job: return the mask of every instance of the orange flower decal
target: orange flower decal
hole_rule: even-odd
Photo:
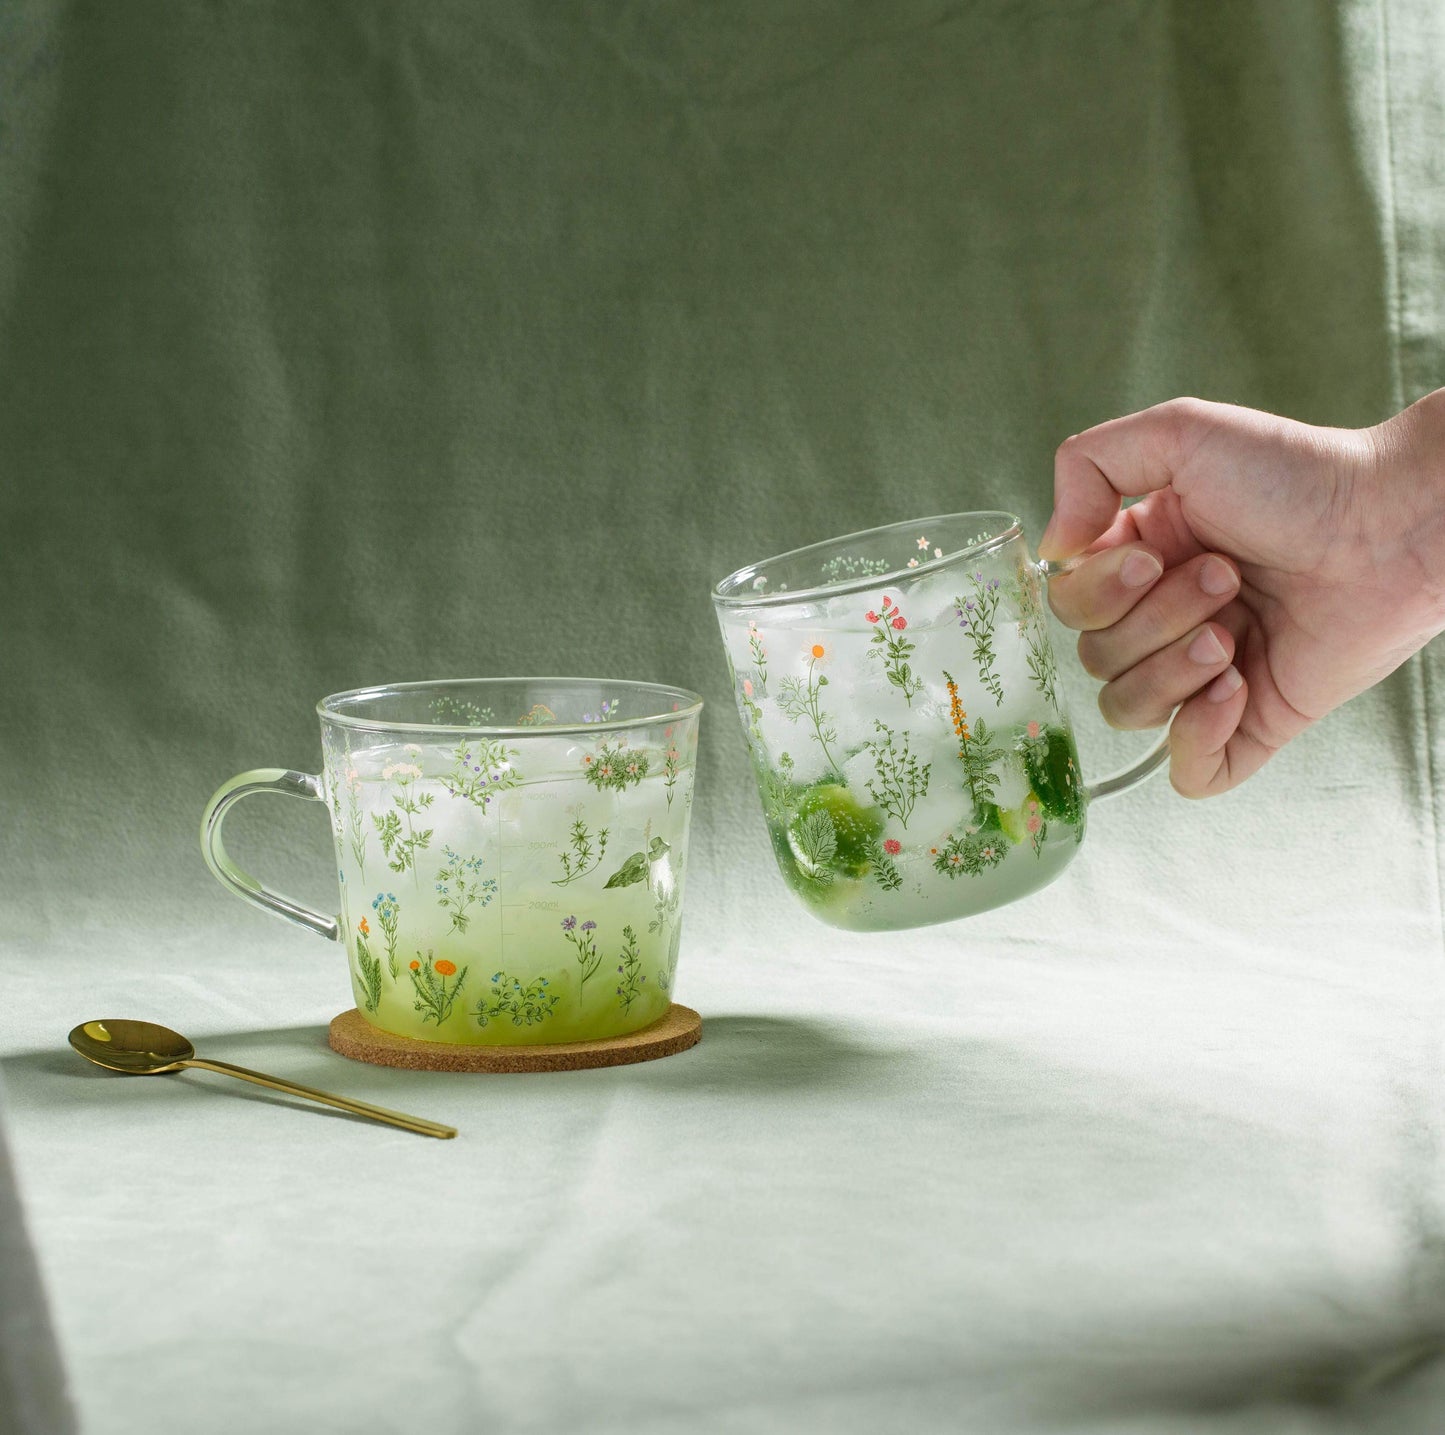
[[[434,968],[437,973],[443,977],[448,977],[455,974],[456,968],[452,961],[443,959],[436,962]]]
[[[408,964],[411,971],[418,971],[420,968],[420,962],[414,959]]]
[[[821,660],[825,655],[825,650],[823,645],[814,643],[811,648],[811,656],[816,660]]]
[[[367,919],[363,917],[359,924],[359,932],[364,936],[368,936],[370,931]]]
[[[966,744],[970,738],[970,733],[966,719],[966,713],[961,703],[956,682],[945,671],[946,686],[949,694],[950,714],[954,731],[962,744]]]

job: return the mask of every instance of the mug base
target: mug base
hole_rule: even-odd
[[[700,1042],[703,1020],[693,1009],[674,1003],[661,1019],[637,1031],[605,1039],[545,1045],[482,1046],[420,1041],[384,1031],[370,1024],[355,1007],[337,1016],[329,1023],[328,1045],[343,1056],[368,1063],[405,1069],[503,1073],[573,1070],[630,1064],[678,1054]]]

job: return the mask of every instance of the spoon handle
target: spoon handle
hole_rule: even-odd
[[[179,1066],[198,1068],[223,1073],[288,1094],[299,1096],[352,1113],[417,1133],[442,1139],[454,1138],[458,1133],[455,1128],[360,1101],[321,1091],[301,1084],[272,1077],[229,1063],[201,1058],[193,1058],[178,1062]]]

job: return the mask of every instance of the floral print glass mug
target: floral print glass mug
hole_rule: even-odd
[[[787,883],[819,919],[855,931],[902,929],[969,916],[1033,892],[1063,873],[1083,838],[1088,801],[1132,787],[1160,767],[1168,755],[1167,735],[1134,767],[1097,783],[1085,783],[1061,694],[1041,585],[1054,568],[1032,558],[1017,518],[1007,513],[979,512],[928,518],[849,535],[750,565],[722,580],[712,593],[746,741],[778,865]]]
[[[270,768],[243,773],[219,789],[206,808],[201,831],[202,850],[215,877],[236,894],[344,946],[358,1011],[381,1030],[415,1039],[479,1045],[536,1044],[603,1038],[635,1031],[661,1018],[668,1009],[679,954],[681,909],[701,698],[685,690],[645,683],[539,678],[410,683],[337,694],[319,702],[325,767],[319,775]],[[331,817],[340,881],[340,913],[324,916],[265,888],[230,861],[222,842],[223,817],[236,800],[257,792],[277,792],[321,801]]]

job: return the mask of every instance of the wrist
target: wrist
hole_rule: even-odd
[[[1361,482],[1361,509],[1382,574],[1387,572],[1401,604],[1400,616],[1425,639],[1445,630],[1445,391],[1444,387],[1429,394],[1404,411],[1365,433],[1370,437],[1370,454]]]

